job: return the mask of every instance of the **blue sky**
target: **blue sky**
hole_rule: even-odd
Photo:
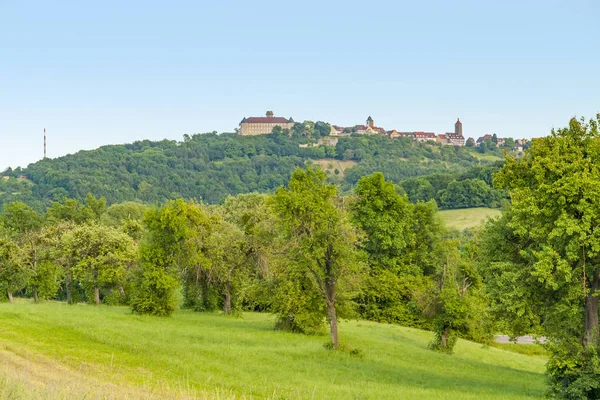
[[[184,134],[233,130],[244,116],[260,116],[269,108],[277,115],[303,120],[321,120],[340,125],[360,124],[371,114],[377,126],[407,131],[424,130],[439,133],[452,130],[457,117],[461,117],[466,137],[496,132],[499,136],[530,137],[546,135],[552,127],[564,126],[572,116],[592,116],[598,112],[600,53],[597,49],[600,29],[596,21],[600,3],[594,0],[494,1],[309,1],[295,2],[269,1],[80,1],[0,0],[0,167],[26,165],[41,158],[43,127],[48,129],[50,158],[107,144],[130,142],[141,139],[181,139]]]

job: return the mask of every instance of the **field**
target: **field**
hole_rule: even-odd
[[[355,161],[347,160],[337,160],[335,159],[327,158],[323,159],[310,160],[309,162],[320,166],[320,168],[330,174],[334,174],[336,169],[338,170],[340,176],[343,177],[345,170],[359,164]]]
[[[486,154],[487,153],[482,154],[473,149],[470,153],[470,154],[476,158],[481,161],[499,161],[504,160],[504,157],[500,157],[496,155],[488,153]]]
[[[328,336],[310,336],[274,331],[271,315],[246,313],[240,318],[181,311],[166,319],[132,315],[128,308],[50,303],[37,305],[22,300],[15,305],[0,303],[0,398],[162,399],[167,398],[196,399],[393,399],[539,399],[544,393],[544,357],[524,355],[465,341],[459,341],[454,355],[439,354],[428,349],[431,333],[414,329],[361,321],[342,322],[340,331],[343,343],[362,352],[359,356],[340,351],[331,351],[324,348]]]
[[[501,215],[501,211],[497,209],[485,208],[466,208],[468,209],[445,210],[439,211],[439,214],[446,226],[453,229],[462,230],[475,227],[481,225],[488,217],[491,218]]]

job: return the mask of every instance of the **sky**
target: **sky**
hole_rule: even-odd
[[[369,115],[386,130],[450,132],[459,117],[466,137],[495,133],[500,137],[529,138],[547,135],[553,127],[564,127],[573,116],[593,116],[600,111],[600,53],[598,49],[600,3],[596,0],[412,1],[268,1],[106,0],[99,2],[80,1],[0,0],[0,169],[27,165],[43,157],[43,128],[48,132],[48,156],[52,158],[109,144],[127,143],[144,139],[182,139],[184,134],[233,131],[243,117],[264,115],[266,109],[295,120],[320,120],[343,126],[363,124]]]

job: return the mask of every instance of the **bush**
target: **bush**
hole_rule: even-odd
[[[570,348],[553,348],[551,356],[547,366],[547,380],[550,386],[548,394],[550,398],[561,399],[571,399],[575,400],[600,399],[600,356],[599,358],[600,347],[595,347],[582,348],[579,346],[574,346]]]
[[[170,316],[178,307],[180,301],[180,297],[178,291],[179,284],[177,278],[166,273],[164,269],[151,266],[147,266],[138,273],[132,296],[131,305],[132,311],[139,314],[148,314],[158,316]]]

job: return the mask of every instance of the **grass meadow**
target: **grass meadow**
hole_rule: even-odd
[[[488,208],[467,208],[465,209],[443,210],[439,211],[439,214],[446,226],[453,229],[462,230],[479,226],[488,218],[493,218],[501,214],[501,210]]]
[[[169,318],[132,315],[128,308],[68,304],[53,302],[36,305],[20,299],[16,304],[0,303],[0,398],[7,399],[380,399],[532,399],[544,396],[544,355],[526,355],[460,340],[453,355],[436,353],[426,348],[433,335],[429,332],[397,326],[361,321],[342,322],[340,328],[341,341],[352,348],[361,350],[362,356],[325,349],[327,335],[307,336],[273,330],[273,317],[267,314],[245,313],[239,318],[180,310]]]

